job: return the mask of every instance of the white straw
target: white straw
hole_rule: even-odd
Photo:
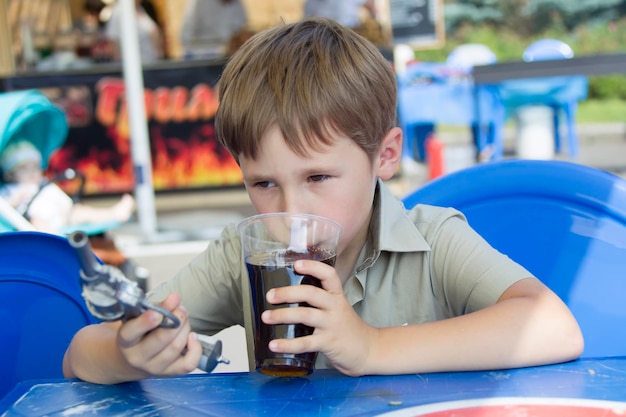
[[[307,252],[307,228],[302,218],[294,218],[291,224],[291,230],[289,250],[296,252]]]

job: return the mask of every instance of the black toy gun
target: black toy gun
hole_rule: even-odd
[[[129,280],[118,268],[100,263],[92,251],[87,235],[81,231],[75,231],[68,236],[69,244],[75,249],[81,267],[80,276],[80,282],[82,289],[82,295],[90,312],[97,318],[104,321],[127,320],[138,316],[149,309],[156,311],[163,315],[163,321],[159,326],[167,328],[177,328],[180,324],[180,320],[171,312],[147,300],[143,291],[136,282]],[[210,373],[219,363],[231,363],[222,356],[222,343],[219,339],[204,335],[198,335],[198,340],[202,343],[203,355],[198,368]]]

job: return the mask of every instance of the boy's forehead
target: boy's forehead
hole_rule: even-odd
[[[341,140],[349,138],[346,135],[340,132],[328,123],[320,123],[321,132],[318,133],[312,130],[307,130],[300,128],[291,130],[296,133],[287,137],[276,123],[269,126],[258,142],[258,151],[263,152],[273,140],[279,140],[284,143],[296,153],[305,156],[311,153],[323,153],[328,151]]]

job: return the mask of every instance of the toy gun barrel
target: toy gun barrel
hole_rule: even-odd
[[[142,290],[133,282],[127,279],[119,269],[110,265],[101,264],[92,250],[87,234],[82,231],[75,231],[69,235],[68,242],[75,250],[80,266],[80,282],[82,289],[82,295],[91,313],[100,320],[110,321],[120,319],[129,319],[140,315],[146,308],[150,308]],[[177,318],[167,311],[163,316],[168,318],[166,326],[176,327],[179,322]]]
[[[92,251],[87,234],[81,231],[71,233],[68,239],[69,243],[76,251],[81,267],[83,278],[87,280],[93,279],[97,277],[97,271],[98,263],[94,254]]]

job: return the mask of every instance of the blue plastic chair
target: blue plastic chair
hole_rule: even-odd
[[[548,60],[555,59],[568,59],[574,57],[574,50],[566,43],[557,39],[545,38],[536,41],[530,44],[524,51],[522,55],[523,60],[527,62]]]
[[[553,118],[555,149],[557,153],[561,152],[562,146],[560,131],[560,117],[563,113],[567,130],[567,144],[570,157],[575,158],[579,155],[578,137],[575,120],[579,101],[583,100],[587,97],[588,87],[588,77],[582,76],[570,76],[552,77],[523,80],[512,80],[503,82],[500,91],[509,113],[513,113],[518,108],[529,105],[545,105],[553,108]],[[529,62],[572,58],[574,53],[571,47],[566,43],[556,39],[541,39],[530,44],[523,53],[522,57],[524,61]]]
[[[446,59],[446,64],[450,67],[459,69],[468,74],[472,71],[474,66],[479,65],[485,65],[497,63],[497,57],[493,51],[490,48],[483,44],[473,43],[458,45],[452,50]]]
[[[427,204],[457,208],[466,215],[471,226],[493,246],[525,267],[554,291],[566,302],[579,322],[585,337],[585,357],[626,355],[626,217],[626,180],[601,170],[565,161],[515,160],[504,160],[477,165],[433,180],[404,198],[405,206],[409,208],[419,204]]]
[[[0,399],[17,383],[29,379],[62,378],[62,361],[64,353],[76,331],[85,326],[97,322],[88,310],[81,296],[79,277],[80,266],[76,254],[65,238],[38,232],[0,232],[0,322],[0,367],[2,374],[0,381]]]

